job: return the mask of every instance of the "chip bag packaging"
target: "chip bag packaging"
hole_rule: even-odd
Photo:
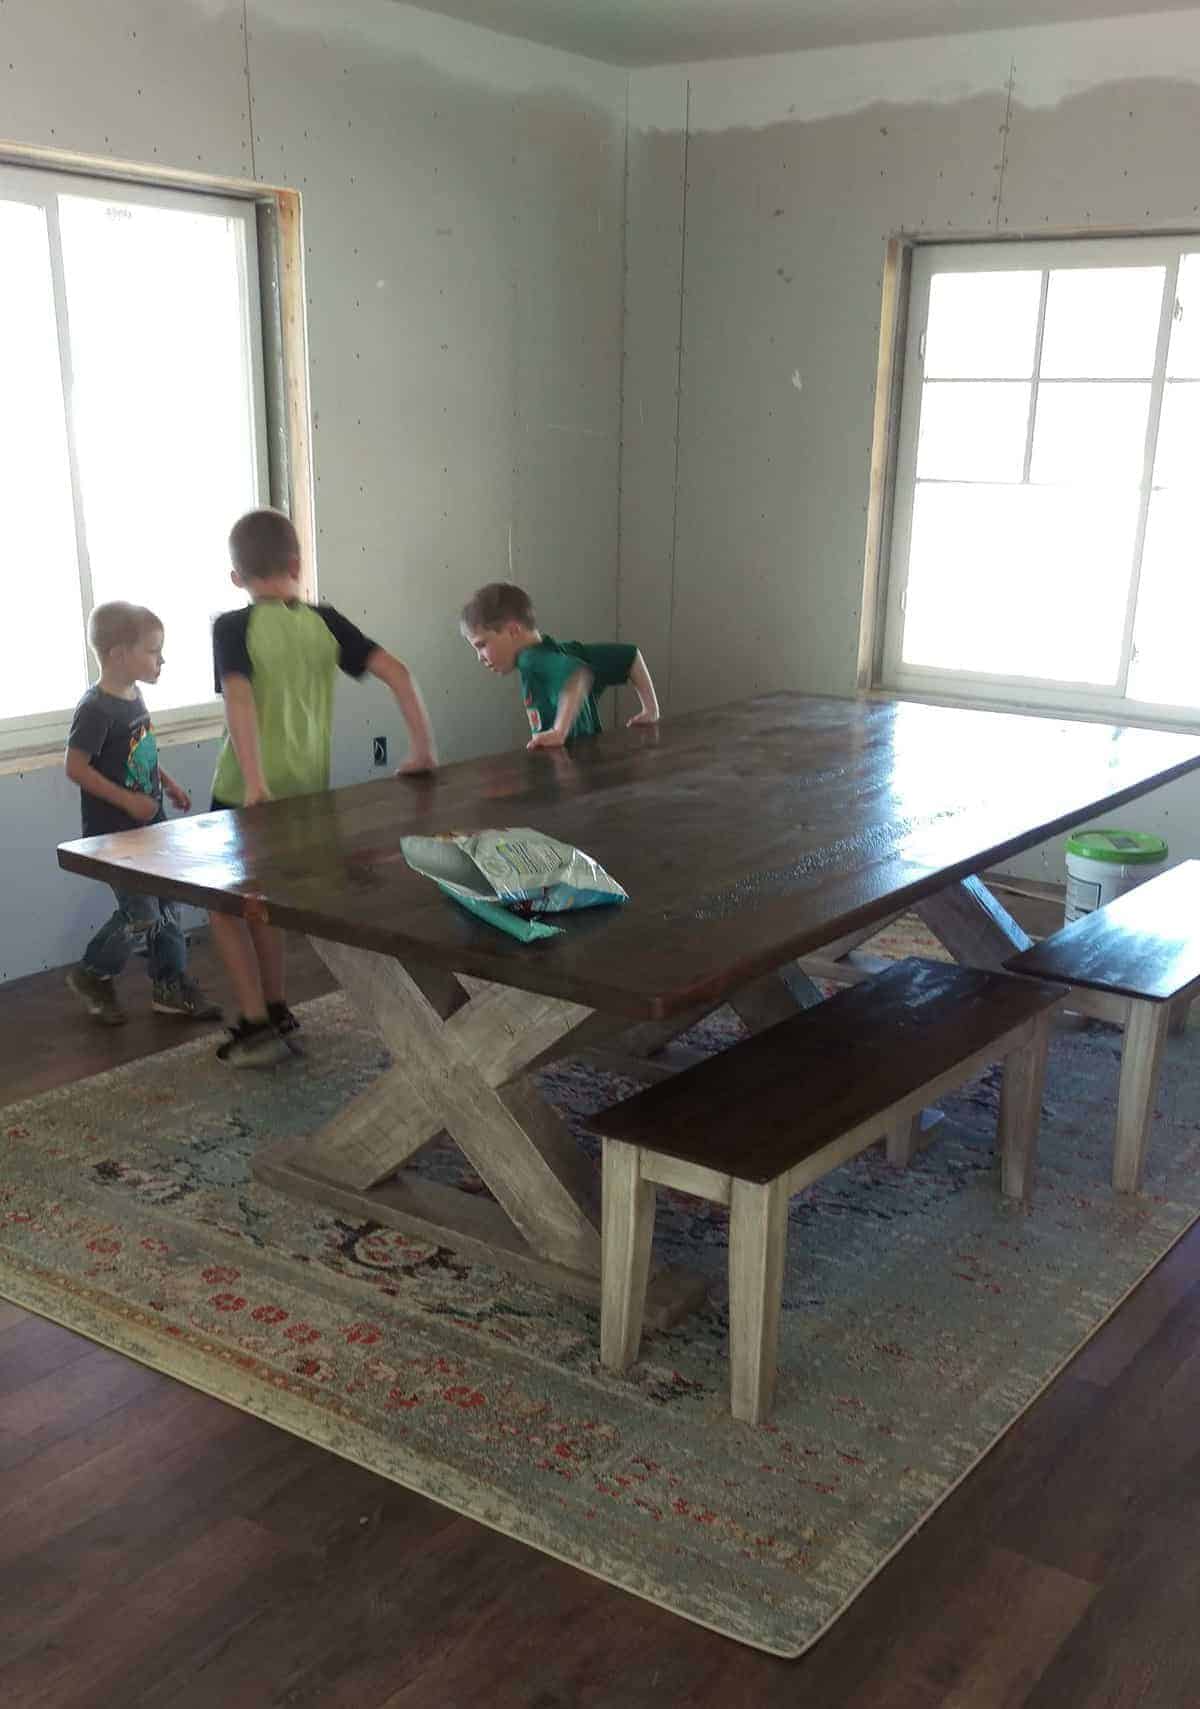
[[[523,827],[428,837],[407,836],[400,847],[411,868],[436,882],[443,891],[466,909],[525,942],[559,935],[562,928],[548,924],[538,916],[627,901],[627,893],[590,856],[539,831]]]

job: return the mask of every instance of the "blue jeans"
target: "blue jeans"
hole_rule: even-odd
[[[138,939],[145,938],[148,956],[148,971],[154,983],[171,983],[179,979],[186,966],[187,950],[175,903],[151,896],[122,893],[114,889],[117,908],[88,944],[82,958],[82,967],[100,977],[113,977],[121,972],[133,953]]]

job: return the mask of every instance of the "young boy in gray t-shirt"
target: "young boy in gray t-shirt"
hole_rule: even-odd
[[[163,820],[163,791],[181,812],[191,807],[187,793],[162,770],[148,710],[137,684],[157,682],[162,666],[163,627],[148,609],[113,601],[93,608],[88,638],[100,667],[100,679],[80,700],[74,712],[65,758],[66,775],[81,791],[82,830],[85,836],[111,835]],[[115,994],[114,981],[131,957],[138,939],[145,939],[154,1010],[192,1020],[219,1019],[220,1011],[186,975],[187,947],[174,903],[151,896],[114,891],[117,908],[88,944],[81,961],[67,976],[67,984],[101,1023],[118,1026],[128,1019]]]

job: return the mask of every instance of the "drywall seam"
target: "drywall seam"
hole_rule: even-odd
[[[684,322],[686,286],[689,145],[691,133],[691,85],[689,80],[685,95],[682,176],[682,199],[679,286],[679,309],[677,331],[675,386],[674,459],[672,494],[672,534],[668,615],[667,666],[667,704],[670,705],[674,665],[674,621],[676,606],[676,568],[677,562],[681,411],[684,364]]]
[[[621,257],[620,270],[621,292],[619,311],[619,335],[620,371],[618,379],[617,422],[618,438],[616,475],[615,588],[614,592],[615,630],[618,639],[622,638],[622,554],[623,542],[622,509],[624,493],[625,454],[624,439],[626,358],[626,314],[629,291],[629,244],[630,124],[629,87],[627,78],[625,96],[620,243]]]
[[[256,146],[253,91],[251,77],[248,8],[249,0],[242,0],[243,65],[247,103],[247,124],[252,178],[257,180]]]
[[[1002,136],[1001,156],[998,175],[995,214],[995,228],[998,233],[1000,228],[1004,193],[1005,175],[1007,166],[1009,137],[1011,128],[1016,67],[1015,61],[1010,61],[1010,67],[1004,121],[1001,128]]]

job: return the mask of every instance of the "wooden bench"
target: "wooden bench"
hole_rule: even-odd
[[[788,1200],[795,1193],[885,1136],[889,1160],[906,1166],[918,1145],[921,1108],[931,1100],[968,1080],[998,1057],[1006,1060],[999,1124],[1003,1191],[1014,1199],[1027,1197],[1041,1100],[1050,1010],[1067,995],[1062,987],[913,957],[601,1113],[589,1123],[603,1138],[601,1360],[610,1370],[625,1371],[639,1350],[652,1239],[656,1185],[675,1188],[730,1207],[729,1248],[731,1406],[734,1416],[756,1424],[769,1415],[774,1390]]]
[[[1006,965],[1016,973],[1064,982],[1073,988],[1067,1007],[1124,1026],[1113,1162],[1113,1186],[1117,1191],[1136,1192],[1141,1181],[1164,1040],[1174,1014],[1186,1014],[1186,1005],[1200,990],[1200,861],[1189,861],[1153,878],[1008,960]]]

